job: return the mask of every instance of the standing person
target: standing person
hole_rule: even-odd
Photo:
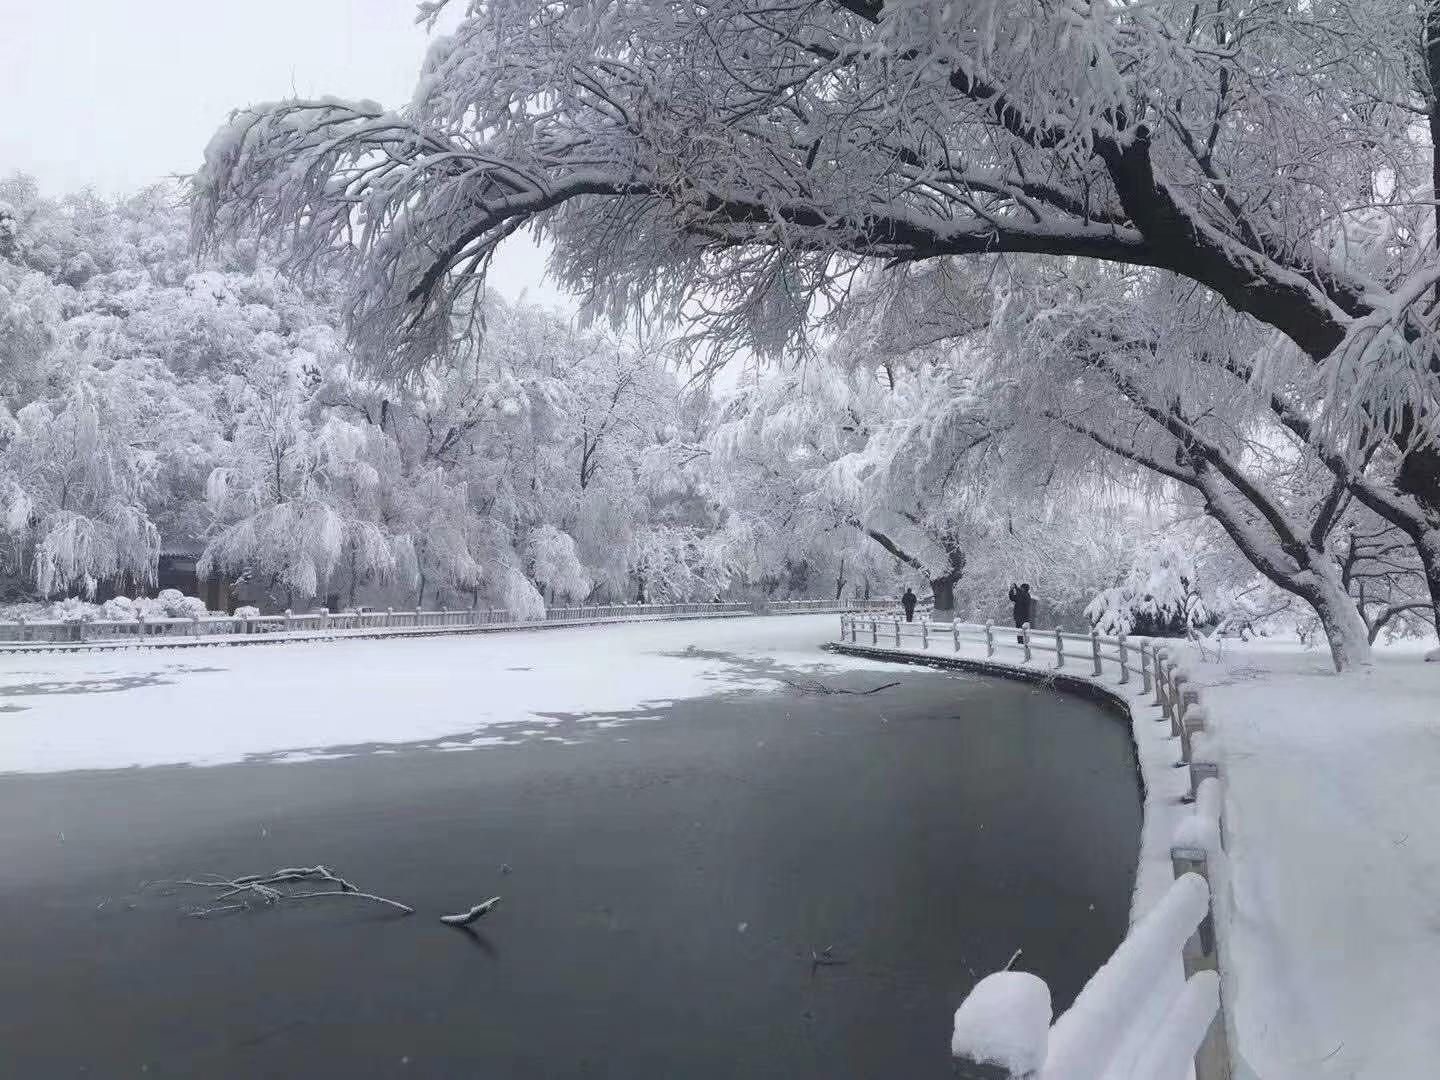
[[[914,612],[917,604],[917,599],[916,595],[908,585],[901,599],[907,623],[913,621]]]
[[[1028,583],[1023,583],[1017,586],[1012,582],[1008,595],[1013,607],[1014,624],[1018,630],[1028,623],[1033,624],[1034,600]],[[1024,644],[1024,634],[1017,634],[1017,643]]]

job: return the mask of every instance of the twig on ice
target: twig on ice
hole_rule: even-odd
[[[849,962],[831,955],[834,946],[830,945],[824,948],[821,952],[817,953],[812,948],[812,968],[823,966],[843,966]]]
[[[787,686],[805,693],[826,694],[847,694],[859,696],[867,696],[898,685],[899,681],[894,681],[866,690],[854,690],[842,688],[832,688],[816,682],[799,682],[788,680],[782,680]]]
[[[185,879],[166,884],[214,890],[214,906],[192,910],[188,915],[201,918],[251,909],[256,906],[274,906],[284,902],[299,901],[341,896],[368,901],[395,908],[405,914],[414,914],[413,908],[388,898],[360,891],[355,885],[335,874],[322,864],[314,867],[283,868],[264,874],[254,874],[225,879],[222,875],[204,875],[199,879]],[[296,892],[284,888],[301,882],[331,884],[337,888],[327,890]],[[238,897],[245,898],[233,903],[223,903]]]
[[[348,890],[339,890],[288,894],[284,899],[295,900],[300,900],[330,897],[348,897],[356,899],[365,900],[393,907],[406,914],[414,914],[414,909],[402,903],[373,894],[366,893],[352,888]]]
[[[464,913],[441,916],[441,921],[447,925],[458,926],[467,926],[486,915],[496,907],[501,900],[501,896],[494,896],[474,906]]]

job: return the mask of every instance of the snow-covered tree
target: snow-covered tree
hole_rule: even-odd
[[[1251,321],[1308,371],[1297,397],[1281,393],[1285,427],[1308,442],[1337,480],[1412,539],[1440,605],[1440,451],[1433,439],[1438,397],[1434,133],[1440,130],[1440,16],[1433,5],[1386,0],[1284,5],[1188,2],[1070,5],[1008,0],[946,5],[835,0],[803,7],[471,0],[457,29],[434,43],[410,107],[394,113],[365,102],[289,101],[243,110],[213,141],[197,185],[203,230],[260,227],[290,237],[293,260],[315,266],[351,243],[359,254],[350,322],[363,356],[405,366],[426,355],[456,305],[480,287],[494,247],[527,226],[554,243],[554,269],[598,309],[622,316],[643,301],[659,312],[700,314],[722,347],[774,352],[846,309],[857,272],[952,257],[989,261],[1047,256],[1152,270]]]

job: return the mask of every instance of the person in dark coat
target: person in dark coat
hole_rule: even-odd
[[[901,600],[907,622],[913,622],[913,618],[917,603],[917,596],[908,585],[901,599]]]
[[[1033,627],[1034,600],[1028,583],[1023,583],[1018,586],[1012,583],[1008,595],[1013,607],[1014,624],[1018,630],[1029,622]],[[1017,643],[1023,644],[1024,638],[1023,634],[1017,634]]]

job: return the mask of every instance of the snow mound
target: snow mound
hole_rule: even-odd
[[[1020,972],[1002,971],[987,976],[978,983],[955,1013],[951,1049],[952,1056],[981,1064],[996,1065],[1014,1075],[1021,1076],[1037,1073],[1044,1064],[1052,1015],[1051,997],[1046,982],[1034,975]]]

